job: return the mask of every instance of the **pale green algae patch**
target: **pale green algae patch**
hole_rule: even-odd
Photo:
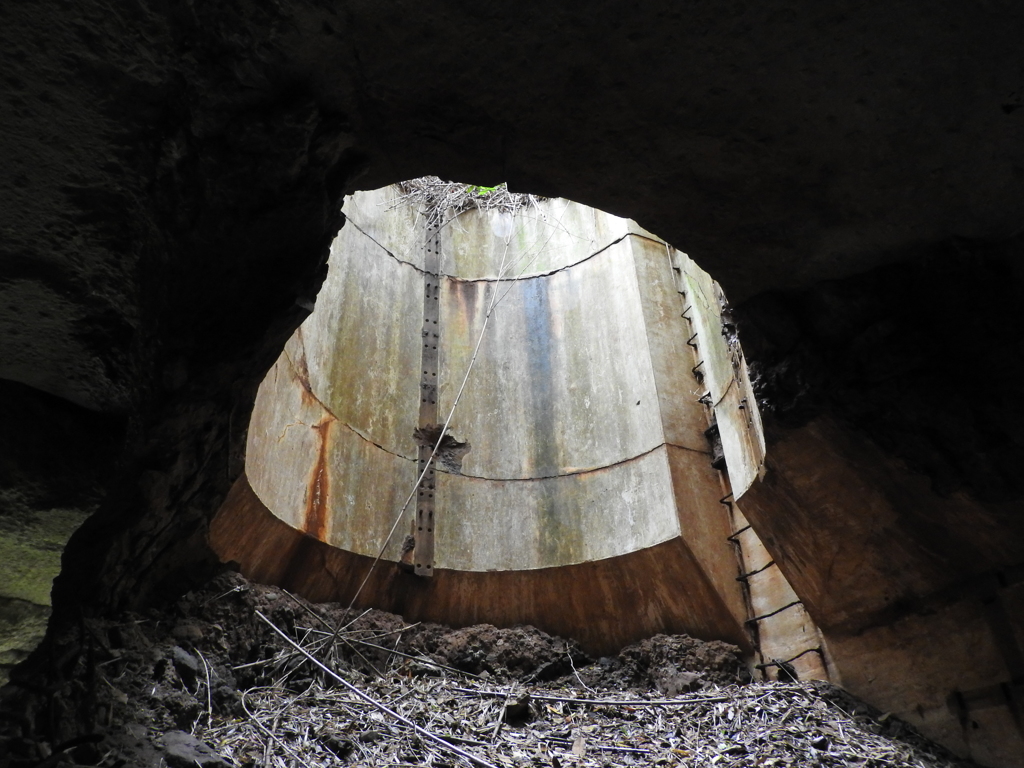
[[[45,632],[51,608],[20,600],[0,597],[0,687],[8,682],[10,669],[25,658],[40,642]]]
[[[0,686],[7,682],[10,668],[27,656],[43,637],[50,611],[50,592],[53,580],[59,571],[63,549],[71,535],[88,516],[89,512],[77,509],[31,510],[20,503],[18,499],[4,493],[0,499]]]

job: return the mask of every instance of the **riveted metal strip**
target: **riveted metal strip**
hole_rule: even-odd
[[[438,352],[440,329],[439,295],[440,291],[440,231],[438,227],[428,225],[424,245],[424,293],[421,359],[421,372],[419,422],[421,428],[431,428],[438,423]],[[415,547],[413,553],[413,565],[415,575],[430,577],[433,573],[435,508],[435,470],[432,462],[417,492],[417,501],[414,529]],[[421,473],[429,460],[433,448],[432,444],[419,446],[419,469]]]

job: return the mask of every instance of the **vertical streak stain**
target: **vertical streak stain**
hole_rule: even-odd
[[[327,463],[330,427],[335,421],[331,416],[326,416],[312,429],[318,433],[319,445],[317,460],[310,478],[307,495],[307,504],[305,512],[303,530],[321,541],[327,541],[327,521],[330,485]]]

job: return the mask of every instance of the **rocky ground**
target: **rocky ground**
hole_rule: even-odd
[[[822,683],[753,683],[736,647],[682,636],[657,636],[625,648],[615,657],[588,659],[576,644],[526,626],[500,629],[485,624],[457,630],[433,624],[407,624],[398,616],[377,611],[347,614],[342,605],[311,605],[279,589],[252,584],[236,574],[225,574],[161,611],[124,615],[115,620],[83,620],[76,632],[55,641],[49,655],[66,682],[44,697],[15,671],[14,684],[4,689],[0,768],[66,765],[183,767],[335,765],[443,766],[588,765],[873,765],[948,766],[958,762],[899,722]],[[52,724],[73,721],[88,724],[79,733],[62,733]],[[67,717],[66,702],[83,702],[76,718]]]

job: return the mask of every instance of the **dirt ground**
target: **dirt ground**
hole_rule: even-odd
[[[61,687],[44,697],[15,671],[12,684],[3,689],[0,726],[0,768],[49,768],[60,765],[205,767],[294,764],[299,747],[291,748],[293,759],[275,763],[269,736],[255,752],[233,747],[233,760],[198,737],[220,734],[220,740],[240,722],[258,725],[257,733],[273,731],[252,708],[254,700],[285,710],[268,695],[300,708],[299,698],[337,686],[267,624],[267,620],[353,682],[391,701],[428,691],[460,708],[451,691],[478,698],[505,690],[505,713],[482,709],[471,717],[495,720],[495,738],[503,723],[528,722],[554,707],[530,705],[530,693],[564,689],[570,697],[651,699],[689,694],[697,704],[726,699],[707,697],[723,690],[741,692],[752,684],[738,647],[663,634],[626,647],[614,657],[588,659],[575,642],[552,636],[526,625],[501,630],[487,624],[457,629],[426,623],[407,625],[400,616],[373,610],[349,614],[338,604],[311,605],[277,588],[253,584],[230,572],[159,611],[124,615],[115,620],[84,620],[77,631],[53,643],[54,664],[65,668]],[[364,740],[358,752],[337,745],[358,743],[367,732],[351,725],[364,716],[352,716],[345,740],[319,728],[315,746],[335,763],[432,765],[431,760],[390,763],[369,759]],[[86,724],[78,733],[61,732],[58,724],[73,721]],[[644,752],[620,747],[619,764]],[[448,730],[462,730],[469,715],[455,718]],[[821,699],[842,694],[826,687],[813,695]],[[74,719],[61,710],[74,702],[81,708]],[[559,765],[558,757],[545,758],[538,764]],[[301,742],[310,748],[309,726]],[[896,736],[910,733],[901,723]],[[462,679],[474,689],[457,687]],[[400,697],[390,685],[403,687]],[[462,736],[466,743],[484,744]]]

